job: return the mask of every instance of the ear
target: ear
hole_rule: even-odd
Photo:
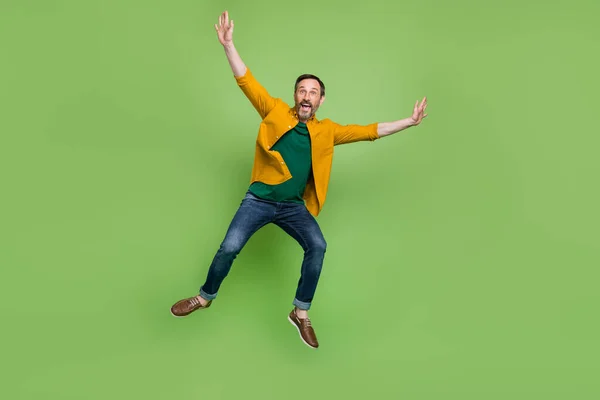
[[[319,106],[321,106],[325,100],[325,96],[322,96],[320,100]]]

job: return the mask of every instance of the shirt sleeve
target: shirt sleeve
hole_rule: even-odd
[[[334,135],[334,145],[338,145],[362,141],[373,141],[379,139],[379,136],[377,132],[377,123],[366,125],[348,124],[350,125],[342,125],[332,122]]]
[[[276,99],[269,95],[267,91],[253,76],[249,68],[246,68],[246,72],[243,76],[235,77],[238,85],[260,115],[263,120],[267,115],[276,105]]]

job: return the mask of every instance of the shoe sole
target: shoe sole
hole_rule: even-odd
[[[181,316],[182,315],[177,315],[172,312],[172,310],[170,310],[171,315],[177,318],[183,318],[189,315],[189,314]]]
[[[314,347],[305,341],[301,334],[299,327],[294,322],[291,318],[291,317],[288,316],[288,320],[297,330],[302,342],[312,349],[317,349],[317,347]]]
[[[193,311],[187,314],[183,315],[178,315],[174,314],[172,310],[170,310],[171,315],[177,318],[182,318],[186,317],[190,315],[195,311],[199,311],[207,308],[209,307],[205,307]]]

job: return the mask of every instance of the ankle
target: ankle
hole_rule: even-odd
[[[198,295],[195,297],[199,300],[201,305],[204,306],[208,303],[208,300],[204,298],[200,295]]]
[[[295,309],[295,312],[298,318],[303,319],[307,318],[308,316],[308,311],[306,310],[299,309],[297,306]]]

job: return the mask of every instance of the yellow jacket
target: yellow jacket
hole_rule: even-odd
[[[258,181],[271,185],[281,184],[292,177],[279,152],[270,149],[281,137],[298,123],[296,111],[281,99],[272,97],[254,77],[247,67],[245,75],[240,77],[235,77],[238,85],[249,99],[262,118],[256,142],[254,163],[250,183]],[[318,120],[314,116],[306,123],[311,141],[312,165],[312,174],[308,182],[303,196],[307,208],[312,215],[317,216],[322,209],[325,202],[333,158],[333,149],[335,145],[367,140],[373,141],[379,138],[377,131],[377,123],[366,125],[340,125],[328,119]]]

